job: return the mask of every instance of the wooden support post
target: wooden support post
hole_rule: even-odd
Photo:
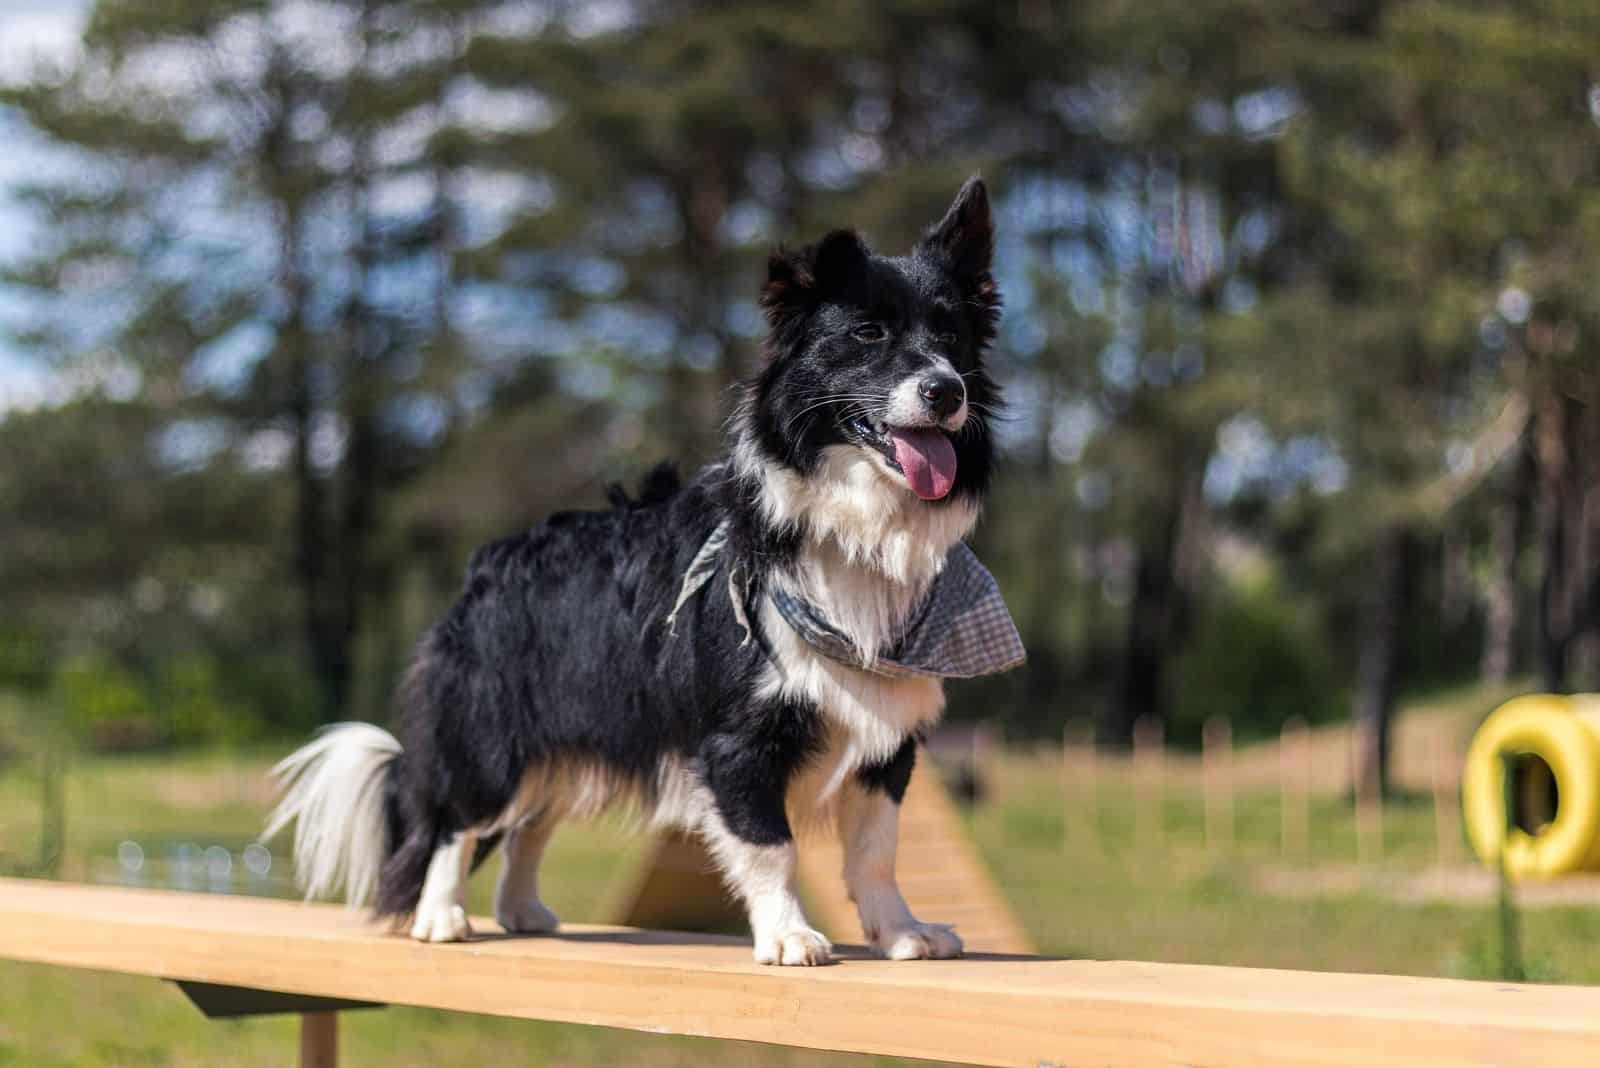
[[[337,1060],[338,1011],[382,1007],[381,1003],[184,979],[173,980],[183,993],[209,1019],[230,1019],[266,1015],[295,1013],[301,1018],[299,1064],[304,1068],[335,1068]]]
[[[1306,722],[1301,717],[1292,717],[1283,725],[1279,742],[1279,773],[1282,851],[1287,859],[1304,860],[1308,854],[1308,812],[1309,736]]]
[[[1097,787],[1097,752],[1094,741],[1094,727],[1090,720],[1073,720],[1064,727],[1062,763],[1063,829],[1064,847],[1091,854],[1098,853],[1100,845]]]
[[[1156,853],[1164,846],[1164,731],[1162,722],[1146,715],[1137,721],[1134,728],[1134,763],[1136,799],[1136,841],[1140,849],[1149,853]]]
[[[1206,847],[1213,855],[1223,855],[1232,851],[1234,828],[1231,721],[1225,716],[1215,714],[1204,722],[1202,736],[1202,756]]]
[[[314,1012],[301,1014],[300,1049],[299,1068],[336,1068],[338,1059],[338,1014],[334,1012]]]

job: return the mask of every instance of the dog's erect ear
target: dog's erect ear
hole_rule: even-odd
[[[867,258],[868,253],[858,234],[848,230],[837,230],[826,235],[820,243],[795,252],[787,252],[781,249],[769,258],[767,279],[762,291],[761,304],[770,322],[775,326],[799,310],[806,310],[845,284]]]
[[[934,262],[954,280],[964,298],[964,305],[972,322],[980,350],[995,338],[1002,299],[990,270],[994,244],[993,220],[986,186],[980,177],[973,176],[964,184],[942,220],[927,231],[918,247],[918,255]]]
[[[980,177],[974,176],[966,181],[942,220],[926,233],[921,242],[921,251],[942,261],[957,278],[965,282],[976,282],[989,271],[993,253],[993,222],[986,185]]]

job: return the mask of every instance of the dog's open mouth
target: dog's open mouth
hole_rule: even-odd
[[[943,430],[934,426],[904,427],[868,419],[853,420],[851,427],[862,443],[878,451],[892,468],[901,474],[915,493],[924,500],[938,500],[949,494],[954,484],[957,471],[957,456],[951,440]]]

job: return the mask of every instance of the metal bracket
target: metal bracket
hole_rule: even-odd
[[[208,1019],[222,1019],[262,1015],[322,1013],[387,1007],[382,1003],[347,1000],[184,980],[171,980]]]

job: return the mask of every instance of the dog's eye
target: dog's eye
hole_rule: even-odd
[[[939,343],[945,345],[952,345],[956,343],[957,339],[956,333],[952,331],[945,331],[935,334],[935,340]]]
[[[852,335],[857,341],[868,344],[880,342],[886,339],[888,335],[887,331],[882,325],[874,323],[859,325],[852,331]]]

